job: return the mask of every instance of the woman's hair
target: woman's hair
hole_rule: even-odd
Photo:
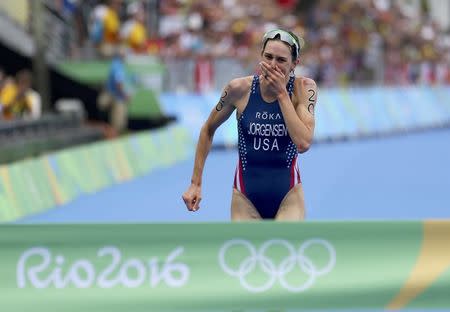
[[[280,29],[281,30],[287,33],[289,33],[296,42],[300,50],[296,51],[296,47],[289,44],[288,42],[281,40],[280,36],[278,33],[274,38],[270,38],[264,41],[262,49],[262,51],[264,51],[268,41],[273,40],[277,40],[282,42],[288,46],[290,47],[292,59],[294,62],[299,56],[301,48],[300,40],[298,36],[296,35],[291,31]]]

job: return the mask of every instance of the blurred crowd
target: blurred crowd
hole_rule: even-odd
[[[129,3],[125,8],[125,14],[122,14],[123,5],[123,1],[119,0],[110,0],[105,3],[101,2],[94,7],[89,17],[88,34],[91,41],[95,46],[100,56],[105,57],[109,57],[113,56],[117,46],[122,45],[126,47],[133,53],[146,53],[147,41],[148,37],[145,22],[146,15],[144,6],[142,2],[137,1]]]
[[[425,1],[379,0],[264,0],[84,0],[46,0],[46,7],[70,26],[70,58],[83,58],[82,51],[87,45],[94,53],[94,57],[112,60],[112,73],[108,79],[116,78],[115,82],[105,84],[119,87],[123,80],[123,62],[117,59],[118,51],[125,49],[125,53],[152,55],[164,60],[194,59],[200,66],[195,67],[194,74],[208,72],[208,76],[215,75],[209,64],[219,58],[231,58],[240,62],[242,68],[249,74],[256,72],[261,50],[261,39],[265,31],[279,27],[291,30],[301,37],[302,44],[300,64],[296,72],[314,79],[322,86],[363,85],[372,83],[391,85],[426,84],[450,84],[450,29],[443,29],[431,18]],[[29,116],[36,119],[40,114],[40,96],[31,88],[32,76],[28,70],[19,71],[14,77],[8,77],[0,69],[0,101],[1,117],[8,120],[16,116]],[[111,94],[120,94],[116,102],[124,102],[128,97],[113,90]],[[422,4],[416,7],[410,3]]]
[[[290,29],[303,38],[302,65],[299,69],[300,74],[312,77],[322,85],[363,84],[379,81],[388,84],[409,84],[418,83],[435,84],[450,83],[450,34],[441,29],[428,15],[426,8],[420,7],[415,10],[410,6],[387,0],[349,0],[343,1],[325,0],[315,1],[295,0],[259,1],[255,0],[189,1],[168,0],[162,2],[159,35],[165,41],[160,53],[165,57],[175,57],[207,54],[216,57],[238,57],[246,64],[257,61],[260,52],[262,35],[266,31],[275,27]]]
[[[261,48],[260,41],[264,32],[275,27],[290,29],[303,38],[302,58],[299,73],[313,78],[323,85],[364,84],[375,82],[400,85],[417,83],[432,84],[450,84],[450,32],[442,29],[431,19],[426,6],[413,7],[406,1],[382,0],[348,0],[344,1],[324,0],[171,0],[158,1],[154,0],[133,1],[116,0],[96,1],[56,0],[63,13],[84,18],[78,19],[80,43],[86,40],[95,46],[99,57],[110,57],[116,45],[124,45],[133,53],[150,53],[165,59],[207,57],[211,58],[228,57],[239,59],[244,67],[253,70],[257,63]],[[87,25],[80,26],[80,19]]]
[[[437,23],[432,20],[426,12],[426,8],[417,8],[399,5],[402,2],[372,0],[342,1],[321,0],[318,6],[314,7],[303,15],[303,23],[296,23],[300,33],[304,33],[307,46],[305,53],[307,61],[307,69],[312,76],[326,85],[332,85],[336,83],[362,83],[379,80],[389,85],[393,84],[400,85],[420,83],[429,84],[450,84],[450,33],[439,28]]]
[[[50,17],[48,23],[57,22],[66,26],[64,30],[57,35],[51,33],[54,29],[48,29],[50,40],[55,40],[55,36],[63,36],[59,40],[64,41],[64,45],[68,52],[68,56],[72,58],[86,58],[83,54],[83,49],[85,46],[94,47],[96,53],[93,57],[102,58],[109,58],[113,56],[118,46],[128,47],[132,53],[147,53],[148,35],[146,22],[148,18],[146,14],[148,7],[145,5],[146,1],[102,0],[45,0],[45,6]],[[31,16],[30,21],[34,12],[30,12]]]

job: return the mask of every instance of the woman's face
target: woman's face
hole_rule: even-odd
[[[295,64],[292,60],[291,50],[287,44],[279,40],[269,40],[266,45],[262,53],[262,60],[267,63],[273,67],[277,66],[284,73],[287,78],[291,70],[295,68]]]

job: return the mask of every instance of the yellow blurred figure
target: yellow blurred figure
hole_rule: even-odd
[[[17,73],[15,81],[11,81],[5,84],[1,91],[0,96],[0,102],[2,106],[2,114],[4,119],[12,119],[16,117],[19,117],[32,112],[33,106],[33,97],[31,91],[31,73],[27,70],[22,70]]]
[[[144,22],[145,21],[144,8],[142,4],[138,2],[134,2],[129,4],[127,8],[128,20],[124,24],[121,30],[120,36],[122,41],[132,52],[136,53],[140,53],[144,52],[147,40],[147,33]]]
[[[134,51],[137,52],[142,52],[144,49],[147,37],[145,28],[142,24],[134,23],[134,24],[129,34],[126,42],[129,47]]]
[[[107,6],[102,14],[102,39],[99,47],[101,55],[104,57],[111,57],[114,53],[115,48],[119,43],[119,35],[121,24],[119,16],[120,9],[122,4],[122,0],[110,0]]]
[[[113,5],[109,7],[108,6],[104,19],[104,39],[103,39],[105,43],[113,44],[117,43],[119,38],[120,20],[117,12],[114,7],[114,5]],[[112,3],[116,3],[121,1],[111,1]]]

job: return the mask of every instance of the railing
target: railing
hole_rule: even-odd
[[[227,82],[234,78],[253,74],[238,59],[230,58],[218,58],[214,59],[194,58],[165,58],[164,63],[166,67],[166,74],[164,82],[163,90],[173,92],[191,92],[199,91],[203,92],[217,90],[221,90]]]
[[[71,17],[61,15],[57,8],[54,7],[54,1],[44,1],[43,14],[45,29],[45,38],[47,50],[47,59],[50,61],[54,61],[63,60],[71,57],[71,45],[75,44],[76,38],[74,27],[74,22]]]
[[[12,47],[26,56],[33,56],[35,52],[35,35],[36,29],[33,28],[33,19],[43,19],[43,24],[45,36],[43,39],[42,45],[46,48],[48,62],[52,63],[59,60],[70,58],[71,44],[74,44],[76,38],[72,20],[68,17],[62,16],[54,6],[54,2],[50,1],[44,1],[43,5],[41,6],[42,10],[33,10],[32,3],[25,5],[20,5],[20,1],[16,6],[9,7],[4,4],[0,7],[0,40]],[[14,9],[19,10],[24,10],[29,17],[27,20],[21,20],[13,15]]]
[[[81,115],[71,114],[47,114],[36,120],[23,120],[1,121],[0,126],[0,164],[4,163],[8,163],[25,158],[39,155],[43,153],[76,145],[100,140],[104,138],[102,131],[98,128],[85,125]]]

